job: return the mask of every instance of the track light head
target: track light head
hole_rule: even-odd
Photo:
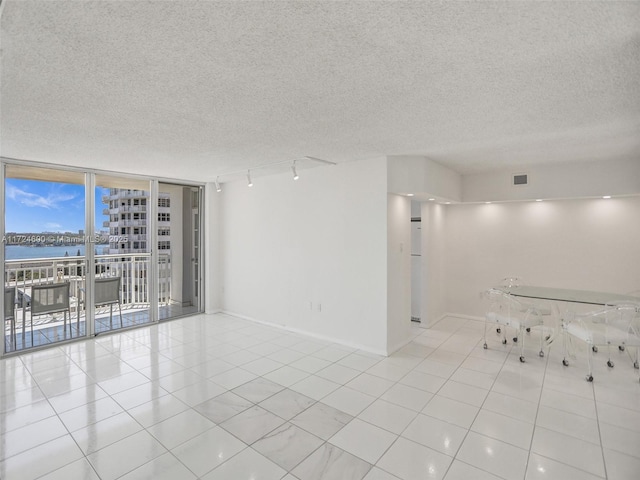
[[[247,177],[248,187],[252,187],[253,185],[252,178],[251,180],[250,170],[248,170],[247,173]]]
[[[218,176],[215,181],[216,191],[221,193],[222,189],[219,183]]]
[[[298,180],[299,179],[299,175],[297,174],[295,160],[294,160],[291,168],[292,170],[293,178],[294,180]]]

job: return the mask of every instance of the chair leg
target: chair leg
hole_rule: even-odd
[[[611,359],[611,345],[609,342],[607,345],[608,357],[607,366],[611,368],[615,367],[614,366],[614,364],[612,360]]]
[[[483,339],[483,348],[486,349],[488,348],[486,337],[487,325],[487,319],[485,318],[484,326]]]
[[[586,377],[587,382],[591,382],[593,381],[592,368],[592,361],[593,349],[589,347],[591,346],[587,344],[588,348],[588,354],[587,358],[588,364],[588,373]]]
[[[563,360],[562,362],[564,366],[568,366],[569,364],[568,359],[567,361],[568,351],[568,346],[567,344],[568,340],[567,335],[568,335],[566,331],[562,332],[563,353]]]
[[[525,345],[525,340],[524,329],[525,328],[521,327],[518,332],[519,336],[521,340],[521,349],[520,362],[524,363],[525,361],[524,353]]]
[[[120,324],[121,328],[123,327],[122,316],[121,309],[121,305],[119,301],[118,304],[119,310]]]

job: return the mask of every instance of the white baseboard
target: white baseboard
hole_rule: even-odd
[[[333,337],[319,334],[296,328],[257,319],[233,312],[232,311],[222,310],[221,313],[241,319],[257,323],[263,325],[281,329],[292,333],[301,334],[309,337],[342,345],[351,348],[368,352],[377,355],[388,356],[387,352],[375,349],[369,346],[358,344]]]
[[[429,322],[428,325],[420,325],[420,328],[429,329],[431,328],[449,315],[448,313],[444,313],[433,321]]]

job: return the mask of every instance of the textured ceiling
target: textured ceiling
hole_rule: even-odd
[[[640,161],[640,2],[363,2],[63,1],[5,0],[1,17],[0,150],[1,156],[193,180],[212,180],[219,174],[308,155],[340,162],[390,155],[423,155],[463,173],[550,162],[636,158]]]

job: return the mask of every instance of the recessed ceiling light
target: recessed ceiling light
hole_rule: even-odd
[[[611,197],[610,195],[606,195],[601,198],[605,199],[610,199]]]
[[[429,198],[428,201],[435,201],[435,198]]]
[[[484,203],[486,204],[490,204],[493,202],[488,201],[486,202]]]
[[[407,195],[408,197],[412,197],[415,195],[412,193],[408,193]]]
[[[447,205],[451,204],[451,202],[445,202],[446,206]]]
[[[534,201],[538,202],[542,202],[543,200],[541,199],[537,199]]]

